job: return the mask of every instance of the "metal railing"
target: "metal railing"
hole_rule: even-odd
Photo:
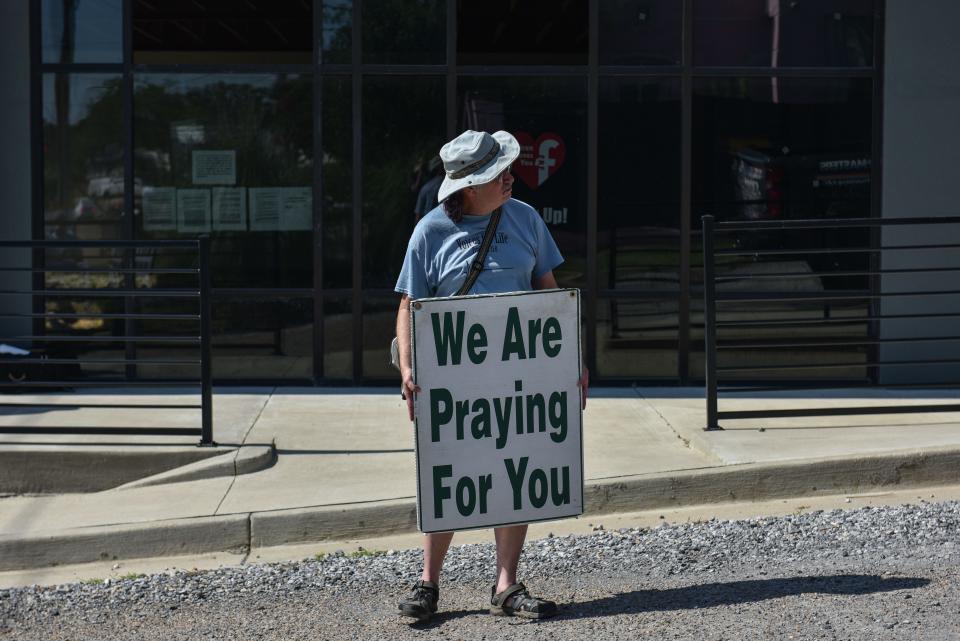
[[[933,368],[960,365],[960,292],[953,277],[944,287],[935,284],[936,276],[960,273],[960,243],[942,242],[944,237],[960,240],[960,232],[945,233],[943,225],[960,225],[960,217],[717,222],[710,216],[702,216],[705,372],[707,430],[720,430],[719,420],[960,411],[960,403],[719,410],[718,394],[850,388],[936,388],[960,386],[960,373],[951,371],[944,380],[928,380]],[[894,346],[932,344],[948,352],[937,357],[913,356],[891,360],[886,356]],[[925,374],[905,383],[888,379],[902,368]],[[889,243],[893,228],[920,237],[919,241]],[[915,324],[904,333],[904,323],[947,324],[948,328],[919,331]],[[903,281],[911,288],[919,277],[926,280],[920,288],[903,290]],[[820,243],[810,242],[809,235],[820,234]]]
[[[200,410],[200,427],[0,426],[0,433],[66,434],[197,435],[201,446],[213,446],[211,351],[211,287],[209,237],[202,236],[194,240],[116,241],[49,240],[43,241],[0,241],[3,251],[22,249],[31,251],[30,265],[3,266],[0,272],[30,274],[31,285],[27,288],[0,289],[0,301],[29,296],[31,303],[14,312],[15,305],[6,302],[0,310],[0,319],[20,319],[34,328],[29,335],[1,336],[0,342],[29,351],[28,357],[4,357],[6,366],[29,366],[41,373],[35,377],[9,377],[0,384],[1,392],[85,388],[146,388],[199,387],[200,404],[144,404],[65,402],[61,395],[56,403],[0,401],[0,406],[11,408],[104,408]],[[64,365],[125,368],[122,377],[107,378],[91,374],[63,379],[47,372]],[[137,322],[183,322],[193,329],[178,335],[141,335],[136,330]],[[115,326],[110,334],[58,333],[53,325],[72,321]],[[137,376],[137,366],[197,370],[197,376],[144,379]],[[169,312],[144,312],[139,309],[144,298],[153,302],[190,301],[194,310]],[[138,349],[142,344],[154,349],[184,348],[199,353],[199,357],[138,357]],[[48,265],[47,251],[81,254],[100,249],[108,253]],[[188,267],[153,266],[154,259],[162,256],[173,261],[171,254],[182,258],[186,249]],[[159,287],[149,282],[161,276],[192,281],[185,287]],[[96,301],[121,299],[124,311],[98,312]],[[103,358],[78,351],[119,350],[122,345],[123,356]],[[81,308],[63,312],[57,301],[81,301]],[[100,286],[50,286],[78,280]],[[149,252],[146,265],[137,260],[137,251]],[[101,266],[83,266],[87,263],[108,263]]]

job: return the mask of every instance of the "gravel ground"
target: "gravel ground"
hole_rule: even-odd
[[[295,563],[254,565],[206,572],[178,572],[107,582],[0,590],[0,638],[45,640],[300,639],[528,639],[639,638],[704,640],[751,639],[960,640],[960,502],[807,513],[786,517],[697,523],[549,538],[527,544],[520,573],[533,592],[560,602],[560,616],[539,622],[488,616],[486,606],[492,575],[493,545],[468,545],[451,548],[443,578],[440,615],[427,625],[412,624],[396,614],[396,602],[419,572],[422,555],[417,551],[335,555]]]

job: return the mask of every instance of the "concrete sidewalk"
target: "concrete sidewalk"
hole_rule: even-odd
[[[140,478],[109,489],[83,493],[8,496],[0,500],[0,571],[96,561],[244,550],[302,542],[364,538],[416,530],[413,436],[404,405],[394,390],[291,388],[224,389],[214,395],[216,451],[200,460],[193,439],[148,437],[74,437],[0,434],[0,464],[16,459],[70,468],[69,460],[99,461],[101,477],[125,460],[142,460],[144,452],[166,451],[168,470],[157,472],[142,467]],[[594,389],[583,419],[587,515],[714,503],[868,491],[877,488],[941,485],[960,482],[960,413],[934,413],[729,422],[724,432],[703,432],[704,406],[701,389]],[[199,417],[184,410],[88,409],[65,412],[8,412],[0,417],[1,424],[196,425]],[[723,401],[723,409],[868,404],[950,403],[956,394],[917,391],[894,396],[879,390],[870,394],[790,395]],[[180,404],[192,397],[168,391],[156,394],[83,394],[85,400]],[[27,404],[38,399],[25,394],[10,398]],[[184,452],[185,460],[172,466],[172,452]],[[79,394],[64,394],[63,403],[75,401]]]

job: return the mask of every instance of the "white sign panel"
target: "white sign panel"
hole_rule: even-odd
[[[582,420],[579,381],[581,367],[579,290],[568,289],[521,293],[417,300],[412,305],[413,362],[415,378],[421,389],[415,404],[419,528],[426,533],[525,523],[576,516],[583,512]]]
[[[236,181],[236,150],[192,150],[192,183],[200,185],[234,185]]]
[[[177,189],[177,231],[184,233],[206,232],[210,231],[211,206],[210,199],[210,191],[206,189]]]
[[[230,187],[214,187],[212,191],[213,204],[212,209],[212,217],[213,229],[219,231],[245,231],[247,224],[246,189]]]
[[[143,230],[156,231],[176,230],[177,225],[176,204],[176,190],[172,187],[160,187],[144,186],[142,192]]]

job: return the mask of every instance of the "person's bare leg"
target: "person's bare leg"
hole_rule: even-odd
[[[432,582],[438,585],[443,562],[453,537],[453,532],[445,533],[433,533],[424,535],[423,549],[424,551],[424,566],[422,576],[423,580]]]
[[[524,524],[497,528],[494,530],[497,552],[497,574],[496,593],[501,592],[517,582],[517,569],[528,526]]]

